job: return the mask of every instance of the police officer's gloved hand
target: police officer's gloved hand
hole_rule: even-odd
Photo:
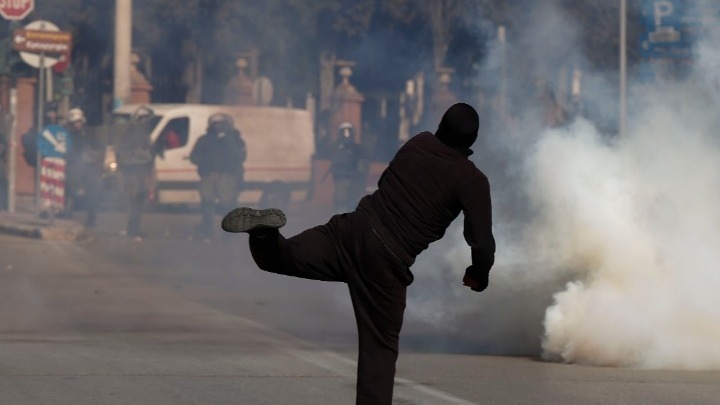
[[[463,284],[469,287],[474,291],[479,292],[484,291],[488,287],[489,281],[489,271],[484,271],[475,266],[471,265],[466,270],[465,275],[463,279]]]

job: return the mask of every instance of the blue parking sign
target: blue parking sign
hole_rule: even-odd
[[[641,35],[640,52],[644,58],[655,59],[691,59],[694,44],[702,34],[711,28],[717,26],[720,11],[719,2],[708,0],[643,0],[642,14],[644,29]]]
[[[682,58],[691,56],[689,45],[683,35],[682,17],[684,4],[679,0],[643,0],[643,17],[645,29],[641,37],[641,45],[640,50],[643,57],[650,58]]]

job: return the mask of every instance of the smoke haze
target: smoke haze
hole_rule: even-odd
[[[650,94],[638,95],[638,104],[644,106],[637,114],[627,136],[611,146],[603,145],[593,128],[578,122],[566,132],[552,131],[544,135],[537,152],[528,162],[533,199],[541,214],[530,229],[550,252],[558,266],[575,269],[581,274],[554,297],[554,305],[547,310],[545,318],[544,358],[592,364],[695,369],[720,367],[720,303],[715,292],[719,281],[716,270],[720,258],[716,248],[720,235],[718,212],[718,144],[712,129],[717,119],[707,111],[708,102],[702,81],[689,84],[669,85]]]
[[[720,360],[720,208],[719,110],[720,96],[720,36],[698,43],[693,73],[683,82],[631,86],[629,128],[623,138],[607,136],[618,117],[617,72],[594,72],[581,45],[586,28],[550,0],[529,4],[527,12],[507,27],[507,45],[494,39],[476,79],[486,91],[483,105],[469,99],[481,109],[484,125],[472,158],[491,180],[497,253],[488,291],[476,293],[461,285],[462,276],[470,261],[470,251],[462,236],[462,216],[449,228],[447,235],[422,254],[412,269],[417,279],[409,290],[406,318],[409,331],[402,336],[403,345],[418,337],[418,324],[435,328],[431,341],[434,348],[506,354],[538,354],[546,360],[593,365],[683,369],[720,369]],[[353,81],[362,93],[366,81],[381,80],[391,87],[400,71],[410,77],[428,58],[415,39],[389,32],[371,35],[346,57],[359,61]],[[538,82],[566,88],[575,67],[581,68],[585,118],[579,117],[561,128],[544,129],[538,98]],[[336,328],[336,320],[322,311],[338,315],[319,297],[341,303],[342,317],[352,312],[346,290],[339,285],[327,293],[289,281],[263,279],[247,291],[264,288],[281,297],[297,293],[319,299],[317,325],[302,317],[308,308],[291,301],[290,317],[308,333],[323,324]],[[3,308],[23,307],[32,314],[8,318],[9,329],[24,330],[47,321],[42,315],[48,305],[29,279],[12,274],[0,300]],[[229,271],[199,276],[170,249],[163,253],[153,252],[164,277],[192,282],[205,279],[213,287],[229,285],[239,290],[242,281],[228,282],[242,256],[230,265],[220,258],[212,265]],[[477,15],[477,38],[485,38],[495,22]],[[216,94],[224,84],[208,80],[204,92]],[[497,109],[504,103],[513,119],[503,122]],[[294,83],[295,70],[289,69],[278,83]],[[372,64],[390,48],[393,58]],[[494,98],[502,86],[506,89],[507,100]],[[388,91],[388,95],[402,91],[403,82]],[[176,227],[191,229],[197,218]],[[177,84],[160,82],[155,85],[181,89]],[[117,255],[133,255],[123,247],[117,249]],[[211,66],[206,76],[221,76]],[[284,287],[273,290],[262,283]],[[178,49],[167,47],[167,52],[178,53]],[[614,14],[618,6],[607,4]],[[323,220],[336,212],[328,210]]]
[[[718,37],[697,45],[697,62],[687,80],[631,86],[629,132],[622,137],[607,137],[591,122],[580,117],[564,127],[542,130],[534,108],[515,112],[518,118],[513,127],[494,128],[475,162],[489,175],[493,191],[495,230],[498,252],[489,290],[470,300],[459,281],[466,266],[470,264],[469,249],[462,239],[460,222],[455,224],[446,242],[440,242],[427,253],[431,258],[414,267],[415,273],[432,273],[443,267],[453,274],[444,280],[419,275],[421,292],[410,297],[409,316],[454,329],[477,329],[486,349],[508,353],[541,351],[543,359],[592,365],[682,369],[720,369],[720,299],[716,293],[720,285],[718,270],[720,233],[720,175],[717,102],[720,96]],[[600,115],[607,116],[618,104],[613,92],[606,89],[613,75],[585,71],[583,98],[603,107]],[[546,9],[542,27],[531,27],[540,42],[553,41],[556,35],[572,39],[572,24],[561,24],[567,18]],[[564,47],[542,48],[549,53],[530,56],[538,61],[537,79],[552,80],[550,72],[574,53]],[[527,88],[511,88],[510,93],[531,95]],[[510,70],[510,86],[524,81],[514,79]],[[447,294],[438,293],[448,286],[454,286]],[[491,55],[487,66],[498,65]],[[560,33],[552,27],[562,26]]]

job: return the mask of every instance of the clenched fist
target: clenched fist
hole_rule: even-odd
[[[469,266],[466,270],[465,274],[463,278],[463,285],[467,286],[474,291],[479,292],[484,291],[488,287],[489,281],[489,273],[480,271],[473,266]]]

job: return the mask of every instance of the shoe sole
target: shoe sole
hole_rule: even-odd
[[[279,209],[274,208],[261,210],[245,207],[235,209],[224,216],[221,226],[224,231],[232,233],[240,233],[265,228],[273,228],[275,229],[283,227],[286,223],[286,218],[284,213]]]

